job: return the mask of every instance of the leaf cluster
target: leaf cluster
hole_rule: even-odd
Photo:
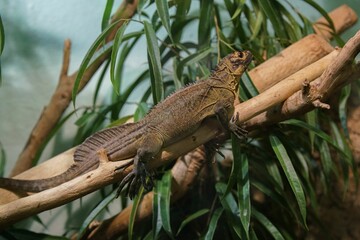
[[[231,1],[199,0],[171,0],[138,1],[138,15],[131,20],[121,20],[109,24],[114,1],[107,0],[102,21],[102,32],[88,51],[80,67],[73,91],[74,107],[81,79],[86,69],[102,54],[111,52],[111,56],[103,67],[91,101],[88,106],[78,107],[75,111],[64,117],[64,121],[76,111],[81,115],[76,123],[78,128],[73,145],[81,143],[86,137],[106,126],[122,124],[131,117],[138,120],[153,106],[175,90],[194,81],[206,78],[219,59],[235,50],[248,49],[255,55],[255,65],[276,54],[282,49],[313,31],[311,21],[288,1],[246,0]],[[225,167],[221,158],[214,165],[218,170],[205,183],[205,187],[198,184],[196,190],[174,205],[170,204],[171,175],[167,168],[161,180],[157,181],[154,197],[152,227],[135,231],[134,221],[141,194],[135,199],[128,232],[128,237],[150,239],[165,238],[244,239],[262,239],[271,238],[280,239],[297,238],[298,229],[307,229],[308,218],[316,219],[318,208],[317,190],[319,186],[326,194],[331,191],[333,181],[341,177],[348,184],[350,172],[356,170],[346,138],[333,119],[319,111],[312,111],[302,118],[290,120],[273,127],[258,137],[244,141],[233,139],[226,146],[233,150],[234,158],[231,169]],[[104,198],[98,203],[84,221],[78,232],[83,234],[91,221],[104,211],[114,198],[114,192],[102,191]],[[145,65],[132,80],[127,77],[126,63],[141,52]],[[249,78],[244,78],[241,84],[240,97],[245,100],[259,94]],[[341,96],[339,108],[339,117],[346,133],[346,101],[350,91],[346,88]],[[112,86],[110,99],[99,99],[99,93],[108,73]],[[123,112],[134,92],[137,96],[133,114],[124,116]],[[325,11],[313,0],[305,0],[304,4],[311,6],[332,23]],[[118,29],[114,41],[105,44],[106,37],[120,21],[125,23]],[[128,203],[122,198],[123,208]]]

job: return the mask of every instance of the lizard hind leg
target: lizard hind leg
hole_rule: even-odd
[[[154,134],[149,134],[145,136],[141,142],[140,146],[137,151],[137,153],[133,160],[133,164],[134,166],[132,171],[122,180],[120,184],[117,193],[117,197],[127,183],[128,185],[128,194],[131,199],[137,194],[139,190],[141,185],[143,185],[146,191],[150,191],[153,186],[153,176],[147,168],[145,164],[158,154],[162,147],[163,143],[162,139]]]

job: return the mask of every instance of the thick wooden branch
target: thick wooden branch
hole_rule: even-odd
[[[340,34],[353,25],[357,22],[358,18],[354,10],[353,10],[348,6],[344,4],[332,11],[328,14],[331,19],[333,20],[335,31],[335,33],[339,35]],[[329,24],[326,19],[323,17],[319,19],[313,24],[314,29],[316,33],[317,34],[328,40],[329,40],[333,37],[334,33],[333,32],[329,26]]]
[[[244,122],[259,114],[284,101],[297,91],[301,89],[302,86],[305,81],[311,82],[321,75],[324,70],[330,63],[330,62],[335,61],[336,57],[339,53],[340,50],[335,50],[329,54],[321,59],[286,78],[272,87],[266,90],[261,94],[250,99],[236,106],[235,110],[235,114],[239,115],[239,122],[243,123]]]
[[[69,76],[68,74],[68,70],[70,55],[70,40],[65,40],[63,63],[60,75],[58,85],[50,101],[41,114],[39,119],[32,131],[27,142],[14,167],[10,175],[10,176],[14,176],[32,167],[33,165],[33,161],[40,147],[44,144],[47,137],[54,128],[69,105],[72,99],[71,96],[72,89],[77,75],[77,71]],[[113,22],[119,19],[130,19],[136,12],[138,0],[130,1],[124,0],[115,14],[112,19]],[[109,58],[111,52],[108,51],[95,61],[92,65],[88,67],[84,75],[80,84],[80,90],[84,88],[89,81],[105,60]],[[120,22],[114,29],[112,33],[106,38],[107,42],[112,41],[117,31],[124,22]]]

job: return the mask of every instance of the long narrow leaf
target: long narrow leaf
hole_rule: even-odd
[[[166,30],[172,42],[173,42],[172,33],[171,35],[170,19],[168,5],[168,1],[166,0],[155,0],[158,14],[160,18],[162,23]]]
[[[276,34],[280,39],[280,40],[284,40],[287,39],[287,35],[281,17],[278,13],[279,12],[274,9],[273,3],[272,1],[264,0],[260,0],[258,1],[262,9],[266,15],[269,19],[272,24],[272,28],[273,27]]]
[[[270,135],[270,142],[273,149],[280,163],[291,187],[297,201],[300,211],[302,217],[302,221],[305,227],[306,227],[306,201],[303,189],[302,188],[301,183],[293,166],[285,148],[277,136],[273,135]]]
[[[74,84],[74,86],[72,92],[73,105],[75,108],[76,100],[76,96],[78,92],[79,88],[80,82],[87,68],[95,53],[99,47],[103,42],[103,41],[108,35],[122,20],[118,20],[120,21],[116,21],[107,27],[97,38],[89,49],[80,65]]]
[[[347,126],[347,103],[351,93],[351,86],[350,84],[342,88],[339,101],[339,108],[338,106],[339,112],[339,116],[341,125],[344,131],[346,137],[349,138],[349,132]]]
[[[133,239],[134,233],[134,226],[137,213],[139,206],[141,202],[143,196],[144,188],[145,187],[141,186],[139,191],[137,195],[135,196],[131,210],[129,221],[128,234],[130,240]]]
[[[215,186],[216,190],[219,195],[220,201],[225,211],[228,218],[228,223],[232,228],[236,234],[238,238],[243,239],[247,238],[246,237],[245,231],[242,225],[240,218],[240,212],[235,199],[231,193],[229,193],[225,195],[226,188],[226,184],[222,183],[217,183]]]
[[[234,160],[233,164],[237,163],[239,166],[239,171],[235,174],[237,174],[237,184],[238,204],[240,215],[240,219],[243,226],[245,232],[246,238],[249,238],[249,233],[250,221],[251,211],[250,192],[249,169],[247,156],[241,152],[240,147],[240,143],[241,143],[239,139],[233,136],[232,141],[232,145]]]
[[[280,232],[270,220],[264,215],[262,213],[258,211],[254,208],[252,208],[252,212],[254,216],[266,229],[272,236],[274,239],[281,240],[285,240],[285,239]]]
[[[113,85],[114,91],[115,89],[116,94],[119,94],[120,83],[120,79],[115,77],[115,68],[116,64],[117,56],[124,34],[127,25],[125,22],[118,30],[115,37],[114,41],[113,48],[111,56],[110,73],[110,78]]]
[[[108,26],[111,15],[111,13],[113,6],[114,0],[107,0],[103,15],[101,26],[101,30],[104,31],[107,26]]]
[[[170,201],[171,183],[171,179],[172,179],[171,175],[171,171],[167,171],[163,176],[161,180],[162,181],[158,181],[158,198],[159,204],[160,214],[162,225],[167,234],[173,239],[173,234],[171,229],[170,218]]]
[[[91,212],[84,221],[81,227],[80,227],[77,239],[81,239],[82,237],[85,233],[88,228],[89,225],[103,209],[107,207],[110,202],[116,197],[116,190],[112,192],[102,200],[98,203],[98,204]]]
[[[212,14],[213,4],[213,0],[204,0],[200,1],[200,9],[201,9],[199,18],[198,37],[199,50],[206,48],[210,46],[210,42],[211,36],[210,37],[213,20]]]
[[[206,48],[191,55],[180,61],[177,67],[177,76],[180,80],[185,66],[194,64],[198,62],[212,52],[213,49],[210,47],[208,48]]]
[[[156,37],[155,32],[151,24],[147,21],[145,21],[144,24],[146,38],[147,42],[149,62],[150,67],[153,78],[152,79],[152,87],[154,103],[156,104],[162,100],[164,96],[164,90],[163,86],[161,61],[159,48]]]
[[[183,220],[178,230],[176,235],[178,236],[181,231],[187,224],[196,219],[200,217],[209,212],[209,209],[202,209],[200,210],[199,210],[187,217]]]
[[[204,238],[204,240],[212,240],[216,229],[217,227],[218,221],[222,214],[224,210],[223,208],[219,208],[215,210],[211,218],[208,229]]]
[[[283,124],[287,124],[296,126],[300,127],[313,131],[315,135],[316,135],[326,141],[333,147],[337,150],[339,154],[341,154],[349,165],[353,165],[353,159],[347,154],[338,146],[336,142],[334,142],[332,138],[327,134],[321,130],[310,125],[302,121],[295,119],[289,119],[291,120],[287,120],[280,123]]]

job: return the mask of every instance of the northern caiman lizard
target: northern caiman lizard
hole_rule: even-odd
[[[240,78],[252,60],[252,52],[244,50],[231,53],[221,60],[208,78],[180,89],[152,108],[144,118],[138,122],[126,124],[102,130],[89,137],[74,151],[74,164],[66,171],[56,176],[44,179],[30,180],[23,180],[8,178],[0,178],[0,187],[12,190],[18,190],[28,192],[37,192],[54,187],[99,167],[99,150],[105,150],[109,161],[119,161],[133,157],[134,169],[123,180],[120,184],[120,189],[129,182],[129,193],[130,197],[134,196],[141,183],[147,186],[146,179],[147,172],[145,164],[158,154],[161,149],[195,132],[205,118],[213,117],[217,118],[222,126],[238,135],[242,131],[232,116],[234,112],[234,101],[236,97]]]

